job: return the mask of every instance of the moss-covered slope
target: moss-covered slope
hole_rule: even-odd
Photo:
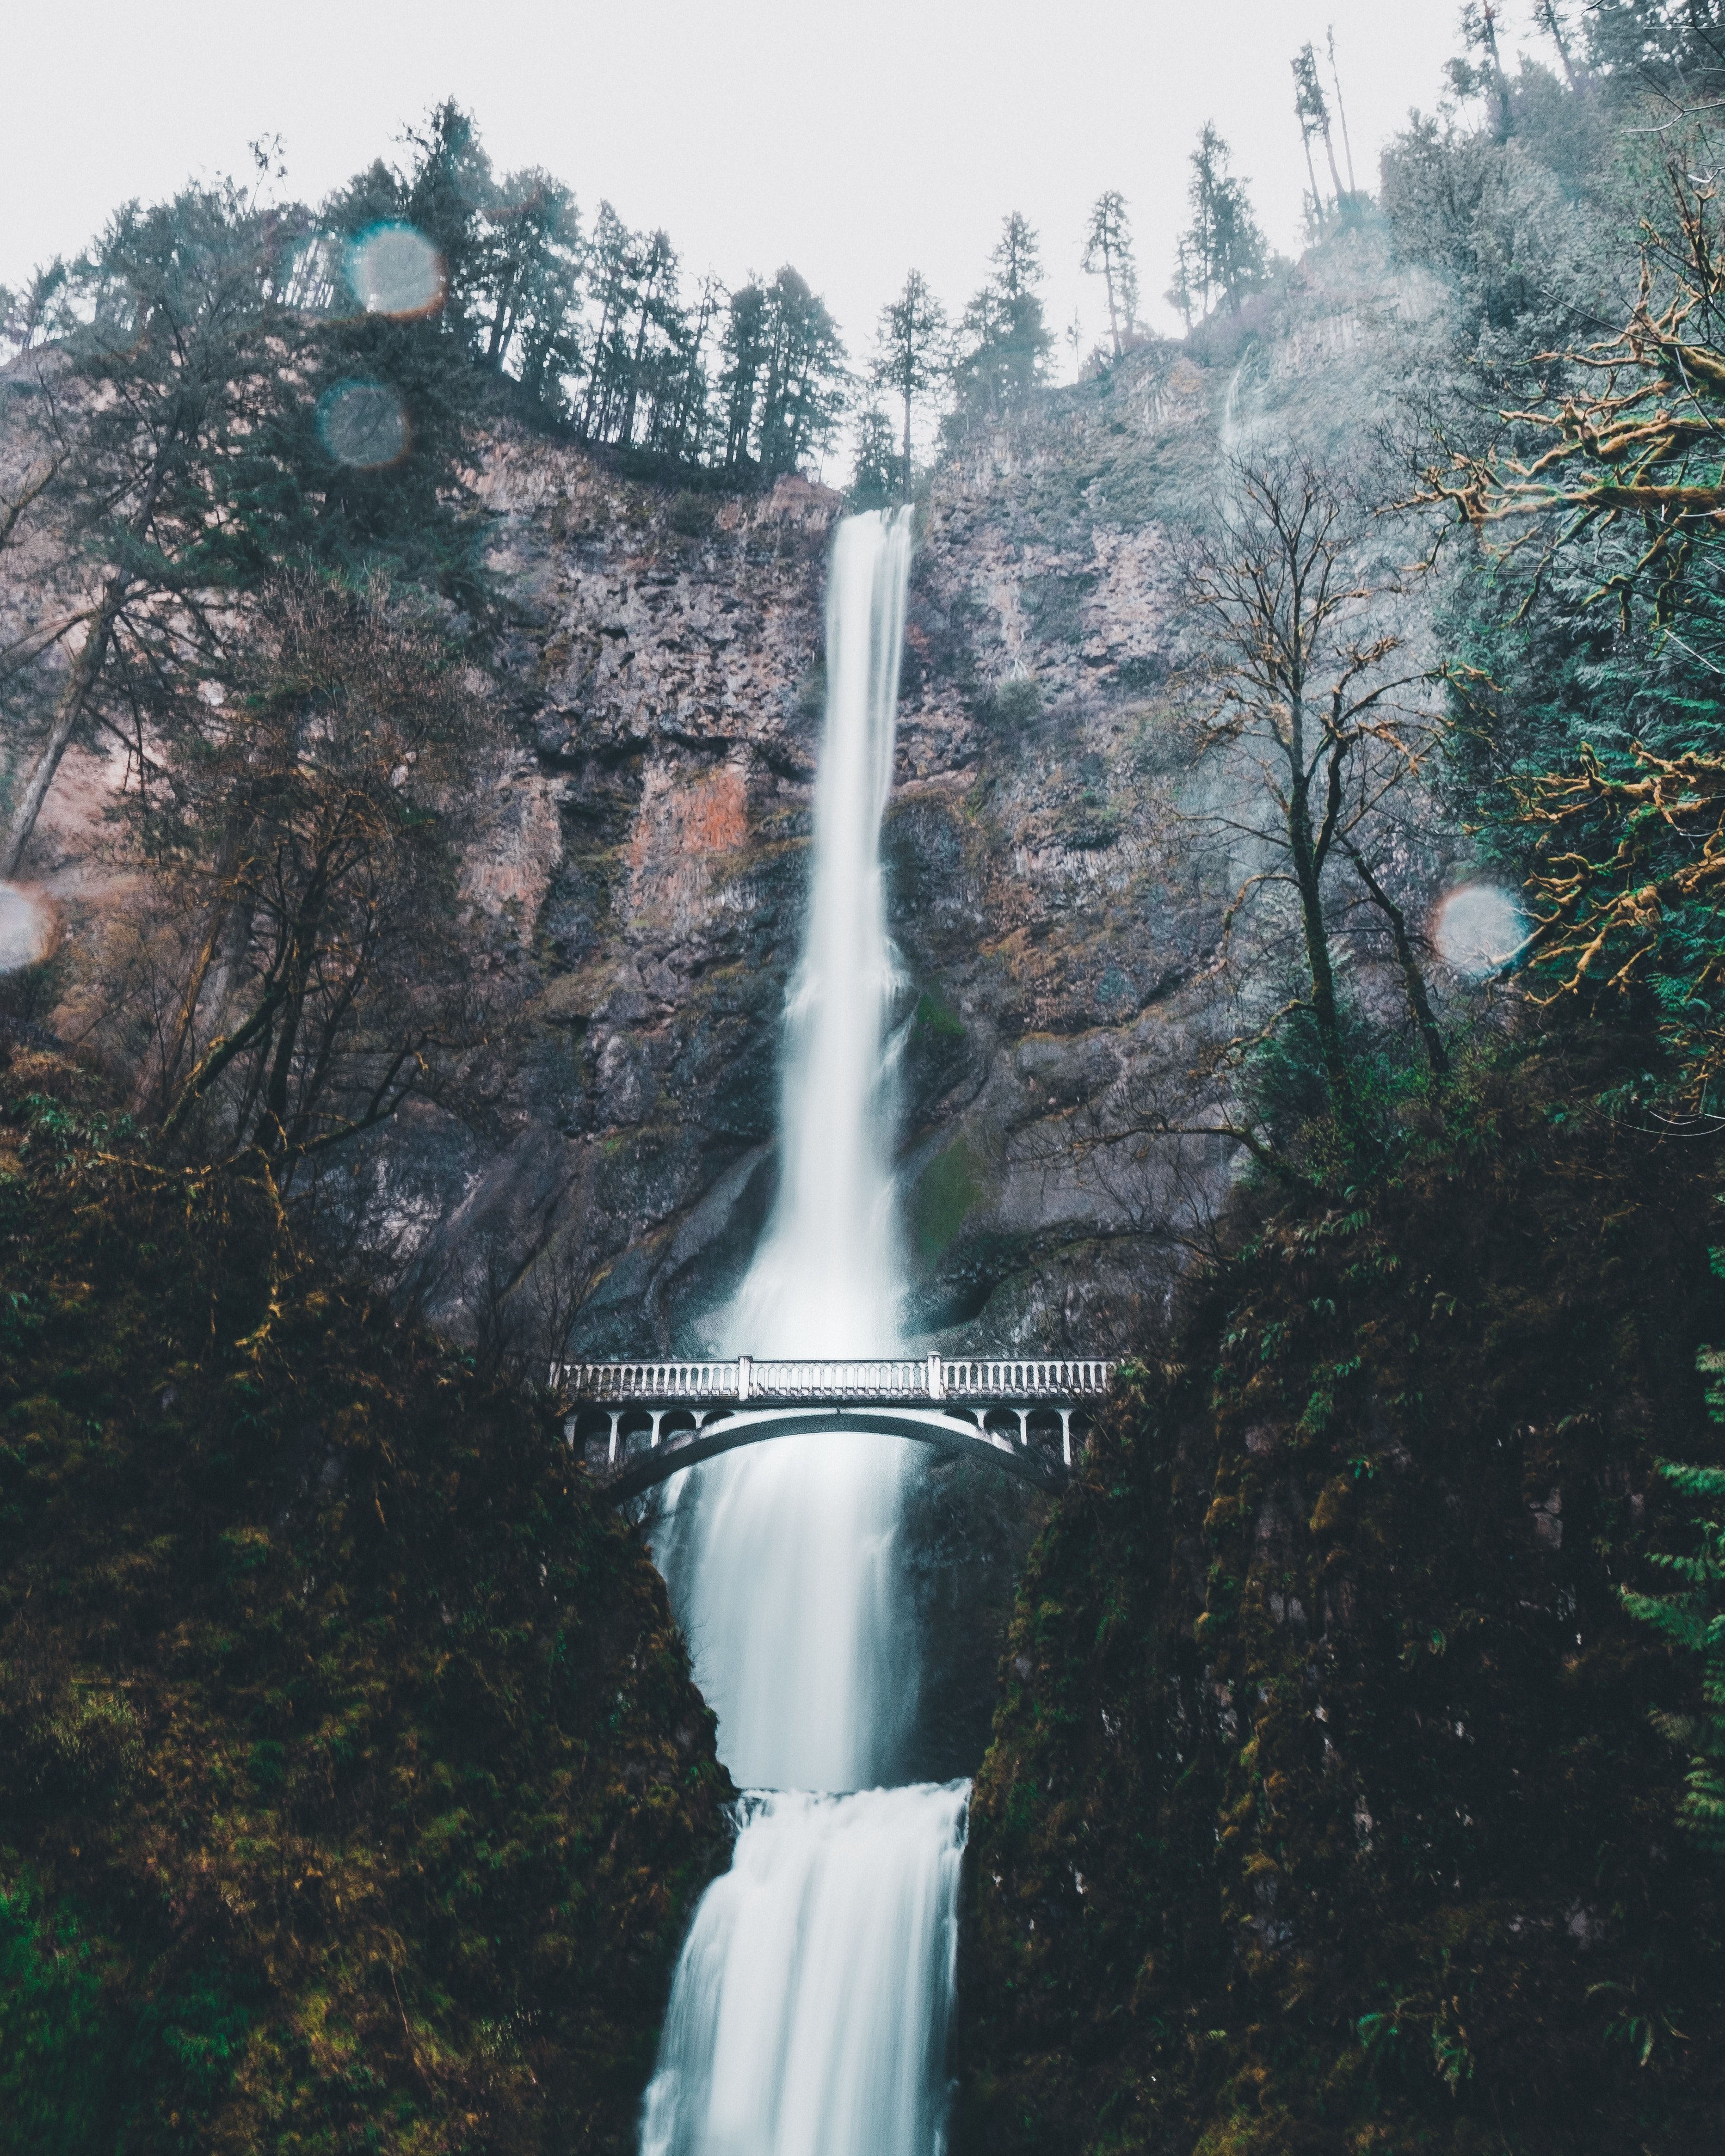
[[[1674,1823],[1683,1762],[1649,1724],[1653,1705],[1692,1704],[1695,1677],[1622,1611],[1619,1583],[1647,1579],[1646,1550],[1688,1547],[1681,1508],[1652,1470],[1656,1457],[1717,1458],[1693,1368],[1697,1345],[1724,1330],[1706,1245],[1720,1232],[1704,1148],[1548,1116],[1524,1073],[1521,1096],[1455,1112],[1416,1166],[1370,1191],[1276,1212],[1208,1285],[1167,1368],[1138,1372],[1033,1558],[1021,1594],[993,1746],[976,1789],[962,1946],[963,2146],[969,2152],[1578,2151],[1676,2156],[1725,2146],[1725,1880]]]
[[[593,2151],[627,2149],[690,1902],[725,1856],[726,1780],[660,1583],[632,1533],[593,1502],[549,1417],[478,1381],[452,1353],[296,1257],[266,1189],[225,1178],[161,1174],[46,1090],[71,1074],[13,1070],[0,1150],[0,2151]]]

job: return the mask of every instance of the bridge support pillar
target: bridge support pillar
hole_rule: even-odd
[[[1063,1408],[1059,1410],[1061,1422],[1063,1463],[1069,1470],[1072,1464],[1071,1428],[1072,1409]]]
[[[1022,1409],[1015,1409],[1011,1410],[1017,1417],[1019,1426],[1019,1442],[1021,1447],[1028,1447],[1028,1410]]]
[[[622,1409],[608,1409],[609,1431],[608,1454],[608,1463],[614,1466],[619,1460]]]
[[[667,1409],[653,1409],[649,1411],[651,1418],[650,1448],[657,1448],[660,1443],[661,1426]]]

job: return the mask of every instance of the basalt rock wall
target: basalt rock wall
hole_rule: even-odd
[[[947,459],[920,511],[887,852],[892,927],[901,957],[902,1186],[916,1327],[957,1344],[1125,1343],[1164,1291],[1173,1246],[1224,1185],[1224,1163],[1202,1142],[1096,1156],[1076,1142],[1092,1106],[1133,1072],[1184,1067],[1214,960],[1228,865],[1193,819],[1207,798],[1168,673],[1189,632],[1175,598],[1176,535],[1231,449],[1337,432],[1385,393],[1382,331],[1413,302],[1358,236],[1309,261],[1289,290],[1202,348],[1153,344]],[[838,495],[798,480],[752,498],[675,491],[627,477],[576,447],[506,439],[487,457],[479,482],[497,521],[490,563],[516,610],[504,670],[520,701],[522,751],[499,850],[475,874],[490,903],[514,907],[531,988],[525,1026],[490,1075],[489,1118],[462,1126],[427,1110],[381,1156],[380,1203],[448,1254],[494,1250],[511,1292],[576,1242],[598,1261],[571,1345],[606,1355],[695,1348],[747,1260],[773,1194],[781,1009],[800,932],[823,696],[823,598]],[[471,1285],[452,1261],[452,1306]]]

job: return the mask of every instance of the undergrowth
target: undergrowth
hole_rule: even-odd
[[[633,1534],[593,1500],[552,1414],[480,1378],[450,1345],[408,1327],[299,1252],[264,1179],[162,1169],[67,1065],[30,1056],[0,1081],[0,2151],[72,2156],[157,2153],[629,2149],[675,1950],[693,1897],[725,1857],[727,1782],[657,1577]]]
[[[976,1787],[962,1935],[961,2145],[969,2152],[1365,2152],[1681,2156],[1717,2148],[1725,2091],[1725,1873],[1681,1820],[1686,1759],[1661,1731],[1699,1710],[1702,1668],[1637,1620],[1620,1592],[1656,1578],[1651,1553],[1686,1545],[1689,1508],[1657,1466],[1663,1456],[1718,1466],[1725,1445],[1705,1413],[1696,1350],[1725,1336],[1707,1246],[1717,1235],[1713,1151],[1577,1103],[1609,1090],[1552,1037],[1474,1061],[1448,1088],[1404,1101],[1396,1142],[1369,1158],[1314,1144],[1312,1184],[1242,1194],[1233,1255],[1193,1282],[1183,1315],[1128,1376],[1022,1584],[993,1744]]]

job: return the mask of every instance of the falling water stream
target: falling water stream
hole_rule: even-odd
[[[720,1750],[746,1796],[732,1866],[701,1900],[680,1963],[642,2128],[642,2156],[935,2156],[943,2140],[946,2042],[952,1993],[957,1884],[968,1785],[893,1784],[904,1753],[917,1676],[896,1584],[903,1443],[853,1432],[776,1440],[691,1471],[673,1485],[655,1545],[718,1722]],[[847,518],[835,538],[827,604],[828,706],[816,787],[813,874],[803,956],[787,1002],[779,1197],[759,1251],[722,1324],[728,1351],[764,1356],[891,1356],[900,1352],[902,1276],[891,1164],[896,1113],[890,1024],[896,977],[886,921],[879,837],[890,784],[911,531],[908,511]]]

